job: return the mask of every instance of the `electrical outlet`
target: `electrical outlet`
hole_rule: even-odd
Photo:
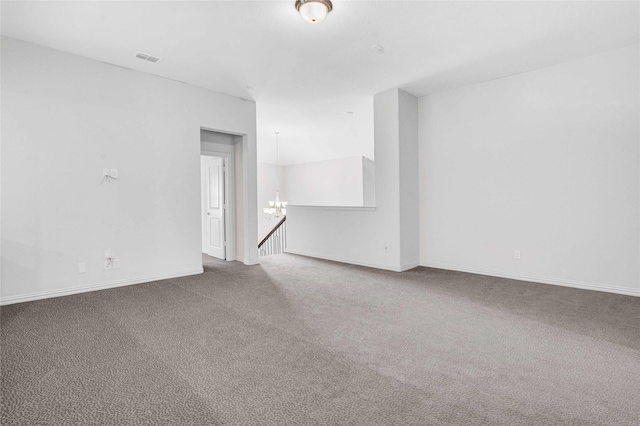
[[[113,266],[112,265],[112,260],[110,259],[106,259],[104,262],[104,269],[107,270],[111,270]]]
[[[109,176],[110,174],[110,170],[107,168],[103,168],[103,177]]]
[[[111,178],[117,179],[118,177],[118,169],[112,169],[111,168],[110,173]]]
[[[384,251],[388,251],[388,245],[386,241],[383,244],[383,249]]]
[[[514,250],[514,258],[517,259],[521,259],[521,254],[520,250]]]
[[[120,267],[120,260],[118,259],[113,259],[112,264],[113,269],[119,269]]]
[[[78,274],[81,274],[86,273],[86,263],[78,263]]]

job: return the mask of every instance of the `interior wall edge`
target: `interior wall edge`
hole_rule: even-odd
[[[348,264],[378,269],[387,270],[395,272],[402,272],[420,266],[419,262],[404,264],[399,267],[397,265],[378,263],[373,263],[351,258],[339,256],[328,256],[324,254],[319,254],[301,250],[287,248],[285,251],[287,253],[315,258]]]
[[[184,277],[192,275],[202,274],[204,271],[203,267],[193,269],[157,275],[138,277],[131,279],[116,280],[93,285],[65,288],[61,289],[29,293],[1,298],[0,301],[0,306],[44,299],[52,298],[101,290],[145,283],[168,279]]]
[[[496,277],[536,283],[589,290],[640,297],[640,288],[636,290],[630,288],[610,286],[605,284],[570,280],[558,278],[542,277],[504,273],[499,271],[479,269],[447,264],[443,264],[430,262],[421,262],[419,266],[438,269]]]

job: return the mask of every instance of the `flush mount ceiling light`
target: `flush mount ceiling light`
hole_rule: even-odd
[[[310,23],[320,23],[332,9],[332,4],[330,0],[297,0],[295,4],[296,9],[299,11],[304,20]]]

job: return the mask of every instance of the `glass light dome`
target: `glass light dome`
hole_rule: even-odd
[[[326,16],[328,12],[328,8],[325,4],[318,2],[308,2],[301,5],[300,9],[300,13],[304,20],[311,23],[317,23],[322,21]]]
[[[318,23],[324,20],[328,12],[332,10],[332,3],[328,0],[298,0],[296,3],[296,7],[299,12],[304,20],[310,23]]]

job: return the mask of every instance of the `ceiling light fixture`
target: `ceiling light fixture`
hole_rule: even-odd
[[[310,23],[318,23],[324,20],[326,16],[333,8],[332,4],[330,0],[298,0],[294,3],[296,8],[299,12],[304,20]]]
[[[286,207],[288,203],[284,201],[280,201],[279,195],[278,182],[278,169],[279,165],[278,144],[278,138],[279,132],[274,132],[276,136],[276,195],[275,200],[268,200],[269,207],[263,209],[263,211],[265,218],[270,219],[278,218],[281,216],[286,216]]]

